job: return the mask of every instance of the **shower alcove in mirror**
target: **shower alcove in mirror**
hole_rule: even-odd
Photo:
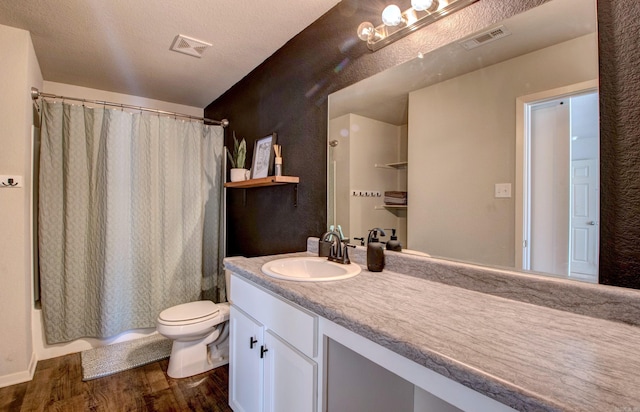
[[[347,237],[365,237],[371,227],[396,228],[403,246],[435,256],[487,265],[528,270],[597,283],[598,235],[598,132],[598,61],[595,1],[553,0],[468,37],[355,84],[329,96],[328,166],[328,224],[340,224]],[[376,192],[407,191],[407,208],[384,208],[383,197],[353,196],[354,191]],[[407,162],[404,167],[384,167],[399,162]]]

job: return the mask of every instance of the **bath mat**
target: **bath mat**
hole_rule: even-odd
[[[169,357],[171,350],[172,341],[158,334],[155,334],[150,336],[142,338],[88,350],[81,352],[81,356],[83,376],[83,381],[87,381],[148,364]]]

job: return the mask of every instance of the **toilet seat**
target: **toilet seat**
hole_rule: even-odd
[[[158,317],[158,322],[167,325],[186,325],[204,322],[219,317],[220,309],[214,302],[205,300],[206,301],[199,301],[182,304],[163,310]]]

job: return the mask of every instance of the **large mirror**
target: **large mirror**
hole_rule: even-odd
[[[393,229],[407,252],[495,266],[527,270],[591,282],[598,282],[599,157],[597,18],[595,0],[553,0],[482,31],[362,81],[329,96],[328,167],[328,225],[340,225],[344,235],[356,243],[375,227]]]

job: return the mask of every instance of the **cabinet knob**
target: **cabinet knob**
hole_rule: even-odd
[[[254,345],[257,343],[257,339],[254,339],[254,337],[250,337],[250,349],[253,349]]]
[[[268,350],[264,345],[262,345],[260,351],[260,357],[261,359],[264,358],[264,354],[269,351]]]

